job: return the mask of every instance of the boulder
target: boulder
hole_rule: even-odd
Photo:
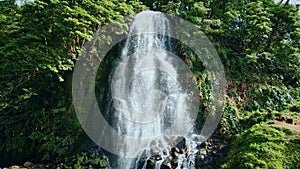
[[[13,166],[9,167],[9,169],[20,169],[20,167],[18,166]]]
[[[29,169],[33,169],[38,167],[36,165],[32,163],[27,161],[27,162],[24,163],[23,166]]]

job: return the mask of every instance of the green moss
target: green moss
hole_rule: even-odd
[[[225,164],[223,164],[222,169],[237,168],[254,169],[257,168],[273,169],[294,168],[299,168],[300,148],[300,137],[287,137],[283,129],[271,127],[263,124],[256,124],[237,137],[237,139],[231,143],[228,154],[227,155]]]
[[[297,136],[290,139],[289,144],[286,144],[286,151],[285,149],[286,160],[284,162],[284,166],[288,166],[285,168],[298,169],[300,168],[300,136]]]

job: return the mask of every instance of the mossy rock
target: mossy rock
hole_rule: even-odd
[[[269,169],[279,169],[288,168],[293,169],[300,168],[299,157],[300,159],[300,137],[287,137],[284,129],[277,128],[271,127],[264,124],[258,124],[253,126],[240,135],[236,140],[231,143],[225,162],[222,166],[223,169],[237,168],[252,169],[260,168]]]

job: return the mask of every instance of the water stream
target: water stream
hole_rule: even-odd
[[[160,169],[165,161],[171,158],[170,152],[171,148],[176,146],[171,144],[173,139],[188,131],[193,132],[195,116],[190,115],[191,110],[195,104],[190,99],[190,92],[183,82],[189,70],[182,60],[172,54],[171,37],[171,32],[169,20],[165,15],[159,12],[149,11],[144,11],[135,16],[131,25],[126,43],[122,51],[121,60],[118,64],[114,73],[111,88],[114,109],[116,114],[115,127],[120,134],[128,136],[133,139],[140,140],[136,146],[126,143],[120,148],[120,152],[125,155],[135,153],[136,157],[140,157],[140,159],[135,158],[123,157],[119,158],[117,168],[122,169],[126,169],[139,168],[146,169],[150,159],[155,155],[160,158],[154,161],[154,169]],[[197,152],[196,147],[199,141],[196,135],[185,136],[185,148],[177,152],[178,164],[177,169],[192,169],[195,162],[194,155]],[[144,163],[140,165],[140,160],[144,158]],[[184,71],[186,73],[178,73],[179,69]],[[146,146],[139,149],[139,145]]]

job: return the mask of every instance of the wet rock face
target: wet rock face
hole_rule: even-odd
[[[205,142],[204,142],[197,144],[197,151],[198,151],[194,156],[194,164],[191,164],[190,167],[192,169],[200,168],[203,169],[213,169],[218,168],[221,166],[225,150],[227,144],[224,139],[217,135],[213,135],[210,139]],[[188,154],[189,149],[186,145],[185,139],[181,139],[181,142],[175,146],[170,148],[169,157],[164,160],[161,164],[159,169],[173,169],[178,167],[178,165],[182,165],[182,158],[189,159]],[[153,156],[148,159],[140,159],[139,164],[139,168],[148,169],[153,169],[153,168],[157,169],[157,164],[159,161],[160,163],[163,158],[158,155],[154,155],[156,156]]]
[[[225,151],[225,147],[227,144],[224,139],[219,137],[219,136],[214,135],[212,138],[207,141],[200,144],[199,147],[200,149],[195,158],[195,164],[196,168],[207,169],[209,169],[220,168],[223,158]]]
[[[183,137],[179,137],[175,139],[174,142],[176,144],[175,148],[178,149],[180,150],[178,151],[182,151],[180,152],[184,151],[185,148],[186,150],[186,139]]]
[[[170,169],[170,167],[164,164],[162,164],[160,169]]]

